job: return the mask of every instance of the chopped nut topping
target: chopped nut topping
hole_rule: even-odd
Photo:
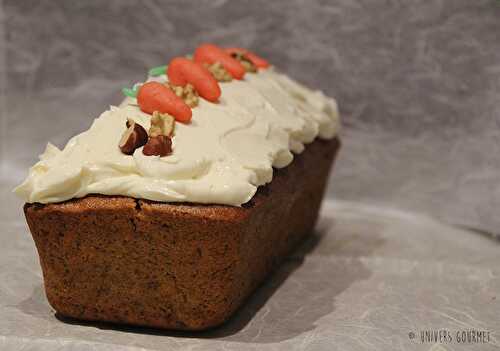
[[[121,139],[119,143],[119,148],[123,153],[128,155],[132,155],[136,149],[146,144],[148,140],[148,136],[146,130],[142,126],[135,122],[131,119],[128,119],[126,123],[127,129],[123,134]]]
[[[154,111],[151,118],[151,126],[149,130],[149,137],[155,137],[161,135],[170,136],[173,134],[175,123],[175,119],[167,113],[163,114],[157,111]]]
[[[187,105],[192,108],[196,107],[198,105],[199,101],[198,93],[197,92],[192,85],[188,83],[184,86],[178,86],[168,83],[167,84],[167,85],[178,97],[182,98]]]
[[[169,155],[172,151],[172,140],[167,136],[163,135],[159,135],[154,137],[150,137],[148,141],[144,147],[142,151],[144,155],[149,156],[155,155],[162,157]]]
[[[257,68],[254,63],[253,63],[246,57],[244,53],[237,52],[230,55],[237,60],[242,64],[246,71],[247,72],[257,73]]]
[[[223,67],[221,63],[217,62],[216,62],[212,64],[204,64],[204,65],[212,74],[217,81],[222,82],[227,82],[232,81],[232,77],[227,70]]]

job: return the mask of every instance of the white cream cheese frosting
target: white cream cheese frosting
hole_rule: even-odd
[[[133,155],[123,155],[118,146],[127,118],[131,118],[149,130],[151,116],[140,111],[135,99],[128,98],[118,107],[112,106],[95,120],[88,130],[72,138],[62,150],[49,143],[39,162],[32,167],[26,180],[13,191],[27,202],[54,203],[91,194],[120,195],[159,201],[222,204],[238,206],[250,200],[258,187],[272,181],[273,169],[287,166],[293,159],[293,154],[302,152],[305,144],[312,142],[317,137],[328,139],[335,137],[340,127],[340,122],[336,102],[319,91],[312,91],[270,67],[255,74],[247,73],[244,79],[220,84],[222,93],[219,103],[213,103],[200,99],[199,105],[192,110],[192,120],[190,124],[176,123],[172,154],[165,157],[143,155],[141,146]],[[147,79],[166,82],[166,75]]]

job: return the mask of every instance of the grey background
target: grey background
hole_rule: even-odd
[[[51,1],[0,0],[0,119],[2,248],[0,259],[0,329],[0,345],[5,349],[44,349],[112,350],[113,346],[154,349],[164,344],[173,349],[205,347],[235,349],[347,349],[354,350],[429,349],[431,345],[417,345],[408,341],[407,331],[427,327],[500,329],[498,242],[468,231],[430,221],[420,214],[483,233],[500,233],[500,0],[312,1],[137,1],[121,0]],[[302,265],[303,254],[294,257],[256,294],[234,321],[213,339],[169,338],[147,332],[124,332],[74,326],[58,322],[44,299],[36,253],[20,211],[22,203],[10,192],[25,176],[48,140],[62,147],[71,136],[86,129],[108,105],[120,103],[120,89],[142,79],[149,68],[166,63],[171,57],[188,53],[204,41],[252,48],[291,76],[336,98],[343,116],[342,149],[331,180],[329,195],[337,204],[324,207],[320,234]],[[476,349],[497,349],[493,344]]]
[[[323,90],[338,100],[344,121],[343,146],[329,192],[339,199],[382,204],[429,214],[444,220],[494,232],[500,229],[500,57],[500,2],[495,0],[363,1],[135,1],[28,1],[12,0],[3,2],[1,53],[3,57],[2,72],[2,165],[9,185],[18,184],[49,140],[61,147],[74,134],[84,130],[109,104],[121,101],[120,89],[142,79],[147,69],[167,62],[173,56],[191,52],[198,44],[206,41],[251,48],[300,81]]]

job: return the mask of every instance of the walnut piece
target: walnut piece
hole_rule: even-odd
[[[172,142],[170,137],[163,135],[159,135],[154,137],[150,137],[146,144],[144,146],[142,151],[144,155],[149,156],[155,155],[162,157],[169,155],[172,151]]]
[[[192,108],[196,107],[198,105],[199,101],[198,93],[197,92],[192,85],[188,83],[184,86],[177,86],[170,83],[167,83],[167,85],[178,97],[182,98],[187,105]]]
[[[164,114],[157,111],[154,111],[151,118],[151,125],[149,131],[149,137],[155,137],[160,135],[169,136],[169,137],[173,134],[175,125],[175,118],[168,114]]]
[[[256,73],[257,71],[257,67],[243,54],[245,53],[237,52],[230,55],[237,60],[242,64],[246,71],[247,72]]]
[[[217,81],[222,82],[228,82],[232,81],[232,77],[227,70],[223,67],[221,63],[217,62],[216,62],[212,64],[204,64],[204,65],[212,74]]]

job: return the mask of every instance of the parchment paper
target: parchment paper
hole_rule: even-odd
[[[498,267],[498,252],[500,244],[487,236],[446,226],[427,218],[398,211],[343,202],[326,202],[317,232],[294,253],[227,324],[216,330],[204,333],[172,333],[149,329],[118,327],[109,325],[82,323],[57,318],[47,302],[43,291],[41,274],[31,239],[22,220],[10,223],[6,228],[9,239],[2,244],[0,258],[0,350],[271,350],[430,350],[435,343],[420,343],[420,331],[448,329],[451,333],[471,329],[491,331],[489,343],[462,345],[456,342],[443,345],[441,350],[494,350],[499,348],[500,302],[500,271]],[[415,339],[408,337],[413,331]]]
[[[290,350],[430,350],[434,343],[420,343],[420,330],[447,328],[451,332],[472,329],[491,331],[489,344],[461,345],[455,342],[443,346],[450,350],[493,350],[499,348],[500,304],[500,271],[498,267],[499,243],[486,236],[446,226],[430,219],[392,210],[362,206],[356,204],[327,202],[324,206],[318,229],[250,299],[223,328],[201,334],[164,332],[156,330],[83,323],[56,318],[44,296],[41,274],[31,239],[21,218],[7,225],[7,237],[0,250],[0,317],[0,350]],[[408,338],[413,331],[415,339]]]

